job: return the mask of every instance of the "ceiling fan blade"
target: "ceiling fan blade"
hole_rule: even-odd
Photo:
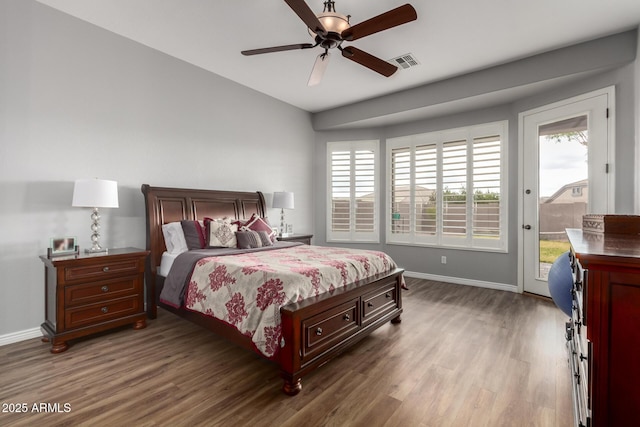
[[[304,0],[285,0],[285,1],[307,26],[311,30],[317,34],[326,34],[326,30],[313,11],[309,7]]]
[[[351,41],[385,30],[410,22],[417,19],[417,13],[411,4],[406,4],[397,8],[391,10],[355,25],[343,31],[341,36],[344,40]]]
[[[349,46],[342,49],[342,56],[362,65],[386,77],[389,77],[397,71],[397,67],[390,63],[352,46]]]
[[[325,52],[318,55],[315,62],[310,76],[308,82],[308,86],[314,86],[320,83],[327,67],[329,60],[329,53]]]
[[[316,45],[308,43],[304,43],[300,44],[295,44],[264,48],[248,50],[241,51],[242,54],[246,56],[261,54],[275,52],[292,50],[312,48],[316,46]]]

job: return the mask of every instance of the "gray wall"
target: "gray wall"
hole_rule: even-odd
[[[319,131],[316,137],[316,169],[315,192],[321,196],[316,199],[315,244],[325,244],[326,228],[326,142],[360,139],[381,139],[381,180],[383,193],[380,214],[384,219],[385,164],[385,138],[459,127],[500,120],[509,120],[509,160],[508,253],[498,253],[408,246],[386,245],[384,231],[379,245],[350,244],[345,246],[378,249],[388,253],[403,267],[410,272],[485,282],[489,284],[517,286],[518,240],[521,222],[518,217],[518,113],[612,85],[616,87],[616,213],[633,213],[635,204],[635,148],[637,92],[633,83],[639,79],[636,65],[637,33],[633,31],[592,42],[497,67],[419,88],[412,92],[404,92],[401,97],[395,94],[360,103],[352,109],[344,107],[314,115],[314,126],[325,129],[335,126],[338,130]],[[400,111],[431,106],[437,107],[437,102],[448,103],[446,115],[432,117],[404,124],[364,129],[339,129],[350,121],[358,123]],[[488,92],[514,89],[506,71],[516,69],[520,73],[517,78],[520,84],[534,86],[519,93],[527,94],[499,105],[494,105],[496,97]],[[465,102],[455,103],[469,94],[475,97],[474,105],[483,100],[476,95],[488,88],[484,103],[488,106],[478,109],[464,109]],[[440,264],[441,255],[447,256],[447,265]],[[539,78],[542,74],[548,80],[545,85]],[[406,104],[400,104],[400,97],[407,99]],[[447,88],[453,91],[447,95]]]
[[[44,318],[43,265],[38,256],[45,253],[51,236],[76,235],[82,248],[89,246],[90,209],[70,207],[74,179],[97,177],[119,181],[120,209],[102,210],[102,240],[108,247],[145,246],[145,219],[141,184],[194,188],[263,191],[269,200],[273,191],[290,190],[296,194],[296,209],[286,214],[298,232],[313,232],[312,165],[314,134],[308,113],[30,0],[1,0],[0,5],[0,225],[0,342],[10,336],[17,339],[36,333]],[[279,212],[269,209],[270,216],[277,224]]]

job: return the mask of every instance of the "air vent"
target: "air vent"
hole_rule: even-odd
[[[408,53],[392,59],[388,61],[392,63],[404,69],[405,69],[419,65],[419,63],[412,54]]]

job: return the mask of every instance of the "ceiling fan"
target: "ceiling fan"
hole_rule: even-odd
[[[341,47],[343,42],[348,42],[416,20],[418,15],[415,10],[409,3],[376,16],[353,26],[349,22],[350,15],[343,15],[335,12],[335,1],[324,1],[324,11],[316,16],[304,0],[284,0],[307,26],[310,34],[314,39],[314,43],[303,43],[248,50],[243,50],[242,54],[247,56],[274,52],[313,48],[319,46],[325,50],[318,55],[308,82],[309,87],[319,83],[328,63],[330,49],[337,48],[344,57],[362,65],[386,77],[392,76],[398,68],[390,63],[352,46]]]

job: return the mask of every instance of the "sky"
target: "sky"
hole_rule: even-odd
[[[540,166],[540,176],[539,197],[548,197],[552,195],[564,185],[570,183],[588,178],[587,148],[577,142],[563,140],[560,144],[554,140],[549,141],[546,137],[541,137],[539,158]]]

